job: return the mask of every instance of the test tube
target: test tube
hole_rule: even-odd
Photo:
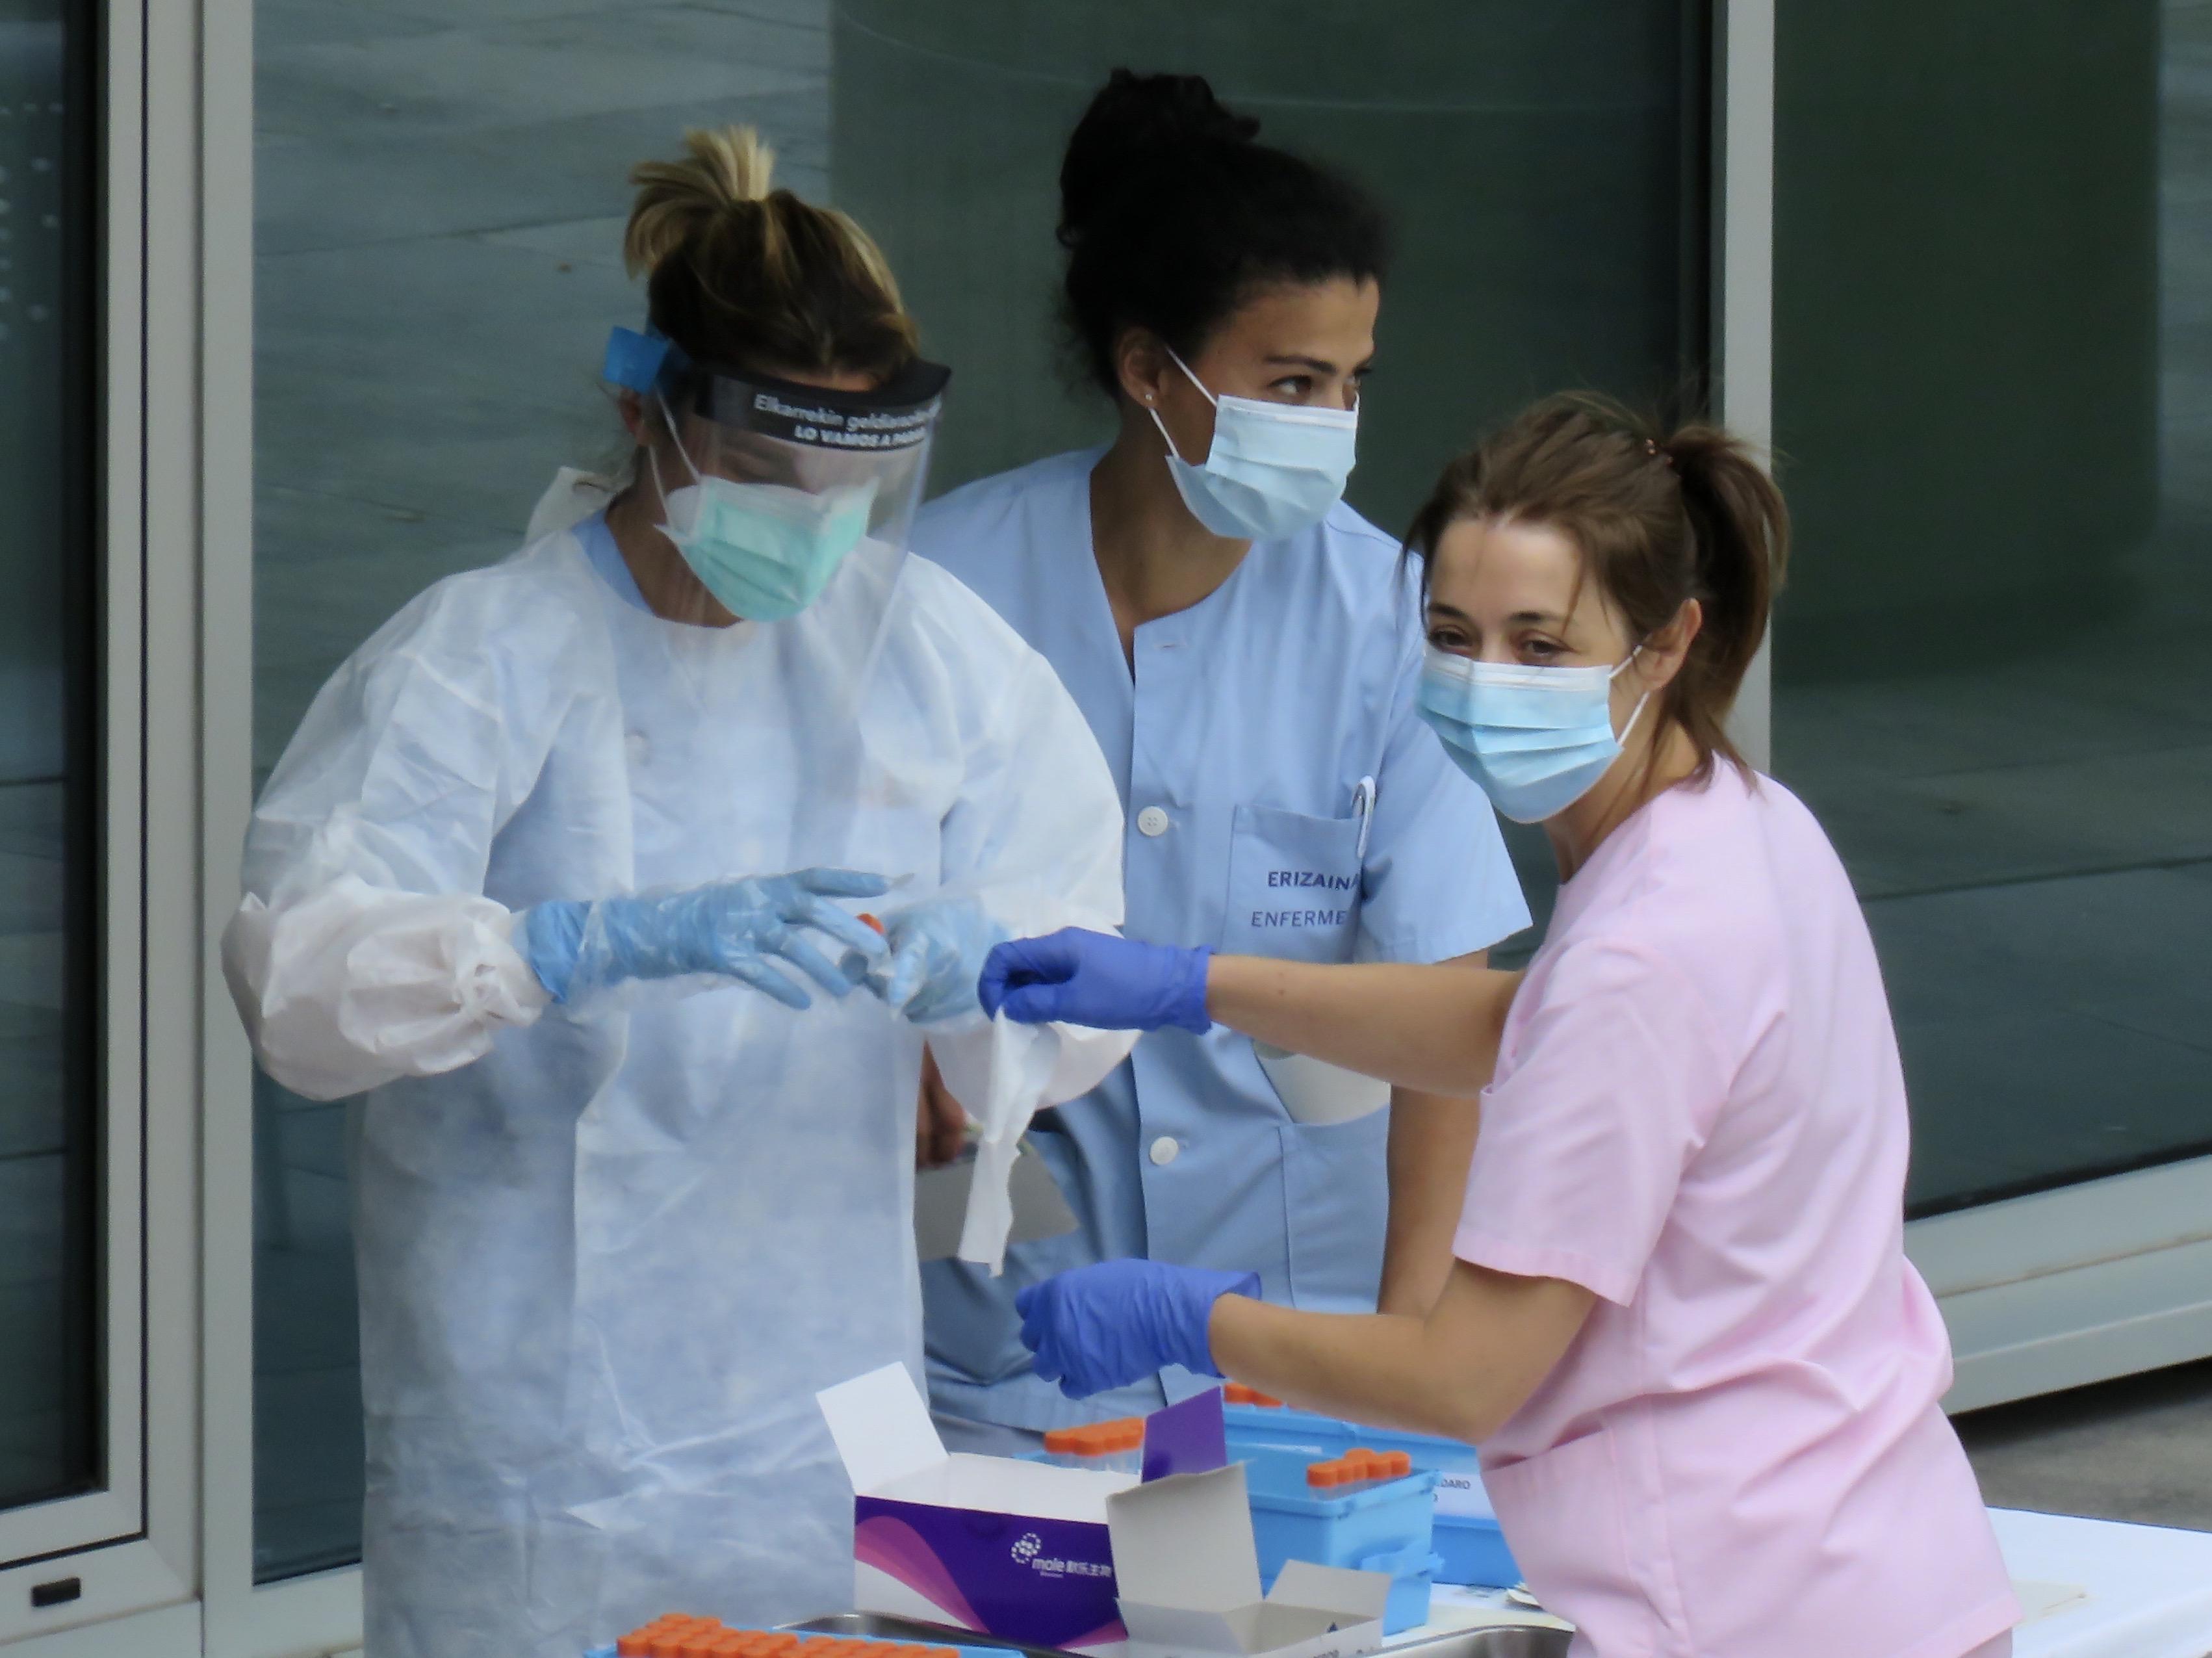
[[[1054,1465],[1098,1472],[1140,1472],[1144,1429],[1143,1419],[1132,1417],[1048,1431],[1043,1438],[1048,1460]]]
[[[1412,1471],[1410,1454],[1403,1452],[1381,1453],[1357,1447],[1340,1458],[1309,1464],[1306,1484],[1314,1494],[1330,1497],[1357,1494],[1408,1476]]]
[[[1254,1406],[1268,1409],[1284,1409],[1283,1401],[1240,1382],[1231,1381],[1224,1384],[1223,1391],[1225,1403]]]

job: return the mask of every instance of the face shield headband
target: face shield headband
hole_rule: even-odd
[[[675,409],[685,410],[732,433],[745,433],[835,454],[895,453],[927,445],[939,412],[950,369],[915,358],[880,387],[864,391],[836,390],[764,375],[695,365],[672,340],[618,326],[611,333],[602,372],[605,381],[646,396],[660,395]]]

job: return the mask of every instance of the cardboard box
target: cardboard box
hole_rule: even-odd
[[[1109,1532],[1128,1658],[1356,1658],[1380,1649],[1391,1579],[1384,1575],[1289,1561],[1269,1594],[1262,1598],[1244,1467],[1234,1465],[1204,1472],[1173,1475],[1114,1495],[1109,1501]]]
[[[1011,1459],[946,1453],[908,1370],[893,1364],[817,1395],[855,1491],[855,1609],[902,1617],[1110,1658],[1359,1658],[1381,1648],[1389,1576],[1291,1561],[1263,1598],[1243,1466],[1227,1466],[1218,1393],[1156,1413],[1147,1421],[1145,1484],[1131,1475],[1095,1472]]]
[[[817,1396],[855,1491],[855,1608],[862,1612],[920,1619],[1021,1642],[1121,1658],[1126,1637],[1118,1606],[1107,1509],[1109,1497],[1134,1485],[1135,1477],[945,1451],[906,1368],[895,1364],[824,1391]]]

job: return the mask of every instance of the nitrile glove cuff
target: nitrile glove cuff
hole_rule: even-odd
[[[580,956],[588,905],[580,902],[554,900],[535,905],[524,914],[516,941],[526,960],[555,1003],[565,1003]]]
[[[1181,1270],[1180,1299],[1186,1314],[1173,1332],[1170,1360],[1195,1374],[1219,1378],[1222,1373],[1212,1356],[1209,1333],[1212,1310],[1221,1295],[1234,1294],[1258,1299],[1261,1283],[1257,1272],[1186,1268]]]
[[[1177,951],[1174,973],[1169,987],[1164,1022],[1202,1036],[1214,1025],[1206,1005],[1212,948],[1202,946]]]

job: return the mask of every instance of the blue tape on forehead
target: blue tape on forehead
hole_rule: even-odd
[[[672,344],[664,337],[650,336],[618,326],[611,331],[601,374],[606,381],[641,393],[652,393],[659,385]]]

